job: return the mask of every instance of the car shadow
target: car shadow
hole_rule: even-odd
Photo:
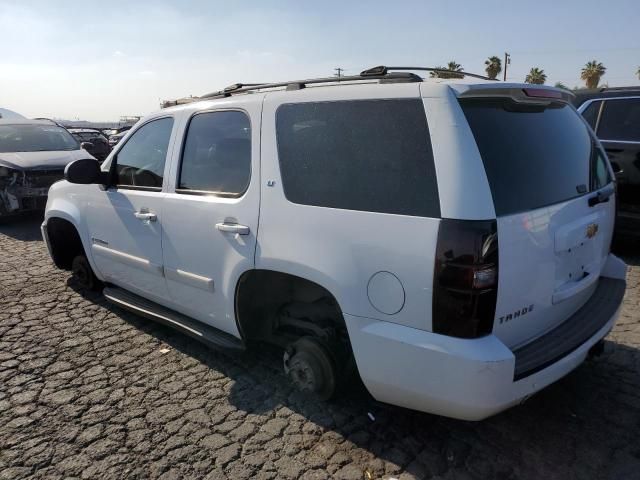
[[[292,388],[283,374],[281,354],[270,348],[258,348],[238,355],[213,350],[165,326],[143,318],[109,303],[100,293],[83,291],[71,279],[68,285],[89,300],[106,308],[136,328],[231,379],[228,395],[230,405],[247,414],[264,415],[267,419],[282,417],[289,425],[297,419],[303,424],[297,439],[315,449],[330,448],[327,442],[364,450],[374,479],[381,476],[377,459],[393,463],[418,478],[440,475],[463,473],[478,478],[632,478],[640,464],[640,448],[637,443],[637,432],[640,427],[640,352],[635,348],[609,340],[605,341],[605,353],[598,357],[589,359],[575,371],[535,395],[522,404],[481,422],[460,421],[382,404],[375,401],[361,384],[356,384],[331,402],[321,402]],[[285,430],[281,435],[285,444],[294,438]]]
[[[0,217],[0,235],[5,235],[14,239],[22,241],[37,241],[42,240],[40,229],[44,216],[42,212],[30,212],[28,213],[14,215],[6,217]]]

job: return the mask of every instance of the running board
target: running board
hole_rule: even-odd
[[[245,350],[245,345],[241,340],[227,333],[193,319],[118,287],[108,286],[103,289],[103,294],[106,299],[120,307],[157,322],[166,325],[192,337],[208,346],[220,349],[239,351]]]

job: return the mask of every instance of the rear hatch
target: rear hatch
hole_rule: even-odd
[[[516,88],[503,93],[467,92],[459,96],[459,100],[474,136],[483,161],[493,198],[497,221],[499,260],[498,292],[493,333],[512,349],[528,342],[559,325],[580,308],[594,292],[610,246],[615,211],[611,171],[603,151],[578,113],[552,89]]]

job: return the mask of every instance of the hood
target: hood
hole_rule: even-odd
[[[86,150],[81,149],[69,151],[49,151],[27,152],[0,153],[0,165],[19,170],[26,170],[35,169],[39,170],[54,169],[59,169],[63,168],[72,161],[85,158],[94,158]]]

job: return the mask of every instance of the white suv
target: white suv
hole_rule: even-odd
[[[353,370],[376,400],[460,419],[479,420],[512,406],[575,369],[613,328],[625,290],[625,263],[610,254],[615,205],[612,169],[593,132],[570,104],[567,92],[547,87],[469,79],[423,79],[413,73],[379,67],[338,82],[333,78],[254,86],[237,85],[194,102],[151,114],[134,126],[101,167],[93,160],[80,160],[67,167],[66,180],[51,186],[42,231],[56,266],[73,271],[84,286],[105,285],[104,296],[117,304],[176,328],[210,345],[236,350],[264,342],[284,348],[284,369],[298,388],[312,390],[321,398],[330,398]]]

